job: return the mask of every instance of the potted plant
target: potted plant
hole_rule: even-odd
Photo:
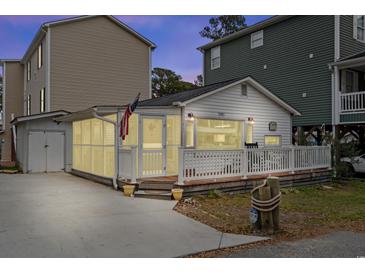
[[[133,196],[135,188],[135,185],[131,184],[126,184],[124,185],[123,186],[123,191],[124,195],[129,197]]]
[[[174,200],[181,200],[182,198],[183,193],[183,189],[179,188],[173,188],[172,191],[173,196]]]

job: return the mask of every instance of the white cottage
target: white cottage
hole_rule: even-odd
[[[330,147],[291,147],[291,124],[293,115],[301,115],[298,111],[276,96],[252,78],[248,77],[241,79],[236,79],[170,95],[140,102],[135,112],[130,118],[129,134],[124,142],[119,137],[119,122],[126,107],[110,106],[99,106],[57,118],[58,122],[73,122],[73,172],[80,174],[91,174],[105,178],[113,178],[116,186],[117,180],[127,180],[134,183],[139,179],[154,177],[168,176],[180,184],[193,180],[222,178],[238,176],[244,178],[250,175],[265,174],[272,174],[276,172],[292,172],[299,170],[330,167]]]

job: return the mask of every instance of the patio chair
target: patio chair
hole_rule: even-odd
[[[257,142],[253,143],[249,143],[245,142],[245,147],[250,148],[258,148],[258,143]]]

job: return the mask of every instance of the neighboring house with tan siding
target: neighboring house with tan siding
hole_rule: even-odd
[[[16,111],[12,112],[16,116],[25,116],[61,110],[76,111],[102,104],[117,104],[124,105],[132,100],[137,93],[141,93],[141,99],[147,99],[151,97],[151,53],[156,45],[112,16],[81,16],[42,24],[22,59],[16,63],[11,63],[12,70],[4,74],[4,82],[13,87],[12,95],[16,96],[13,102],[4,101],[5,120],[9,123],[11,119],[8,104],[16,104]],[[11,138],[3,139],[1,161],[15,160],[11,155]],[[9,127],[5,126],[4,136],[10,134]],[[8,62],[0,62],[5,68]],[[17,75],[13,75],[15,67]],[[10,92],[8,87],[4,92]]]
[[[2,82],[3,91],[2,100],[2,116],[0,136],[1,148],[0,146],[1,157],[1,161],[11,161],[13,157],[12,154],[12,137],[13,139],[11,121],[14,117],[22,115],[23,111],[23,80],[23,66],[21,65],[19,60],[0,60],[2,64],[2,71],[3,75]]]

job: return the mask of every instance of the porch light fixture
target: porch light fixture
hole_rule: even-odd
[[[253,117],[248,117],[248,123],[250,124],[254,124],[254,120]]]
[[[188,113],[187,116],[188,120],[193,121],[194,120],[194,116],[193,113]]]

